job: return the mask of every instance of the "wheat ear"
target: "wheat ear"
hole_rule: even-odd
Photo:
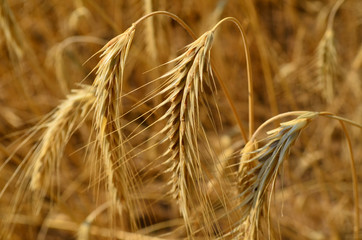
[[[135,32],[135,27],[133,24],[129,29],[111,40],[101,49],[101,59],[97,66],[96,78],[93,84],[96,90],[96,99],[94,107],[94,126],[96,130],[96,136],[98,147],[107,178],[107,187],[112,203],[111,209],[115,210],[117,208],[124,219],[130,219],[131,226],[127,226],[126,222],[123,222],[125,228],[136,228],[135,218],[132,212],[136,209],[132,206],[131,197],[131,189],[134,188],[135,184],[126,156],[121,129],[121,120],[120,118],[122,109],[121,98],[125,63]]]
[[[168,79],[162,92],[168,94],[167,99],[159,105],[164,105],[168,102],[171,104],[168,110],[162,118],[169,120],[161,132],[167,133],[170,144],[169,145],[169,150],[164,154],[169,156],[166,162],[170,166],[168,171],[172,173],[172,177],[170,181],[172,188],[171,192],[178,203],[180,211],[183,217],[189,234],[193,235],[191,220],[191,209],[195,207],[195,198],[203,211],[203,221],[207,220],[211,223],[206,209],[209,209],[208,204],[208,200],[202,190],[202,179],[204,178],[199,153],[198,139],[201,135],[202,127],[199,114],[200,110],[200,103],[203,103],[205,94],[205,87],[212,89],[214,86],[210,61],[210,51],[214,35],[213,30],[205,33],[199,38],[188,46],[185,52],[173,61],[177,63],[175,67],[163,77]]]
[[[29,196],[33,197],[33,209],[38,213],[42,207],[45,195],[49,193],[51,200],[54,196],[53,188],[57,175],[61,158],[63,154],[65,146],[74,132],[86,118],[92,107],[95,98],[92,86],[82,85],[80,89],[73,90],[62,103],[38,124],[27,132],[22,142],[20,142],[19,147],[23,146],[39,133],[43,132],[39,141],[30,151],[19,165],[17,169],[0,192],[0,199],[9,186],[18,177],[19,188],[12,194],[11,209],[11,214],[8,214],[9,223],[0,227],[0,238],[8,238],[13,230],[14,225],[12,223],[15,214]],[[23,172],[19,171],[24,168],[27,170]]]
[[[199,154],[198,140],[203,138],[207,141],[199,116],[200,108],[200,103],[204,105],[205,87],[214,90],[215,86],[210,59],[210,52],[214,36],[214,32],[222,22],[231,21],[237,25],[242,33],[244,46],[248,55],[246,44],[241,26],[235,18],[226,18],[214,26],[212,30],[205,33],[186,48],[186,52],[172,62],[177,62],[176,66],[169,72],[162,77],[170,77],[164,88],[160,93],[169,93],[168,98],[159,105],[165,105],[166,101],[171,103],[170,108],[162,118],[170,118],[167,124],[161,132],[168,132],[170,143],[169,149],[165,154],[170,154],[170,158],[166,162],[170,164],[169,172],[173,172],[171,182],[172,188],[171,192],[178,203],[180,211],[184,219],[189,236],[193,236],[194,232],[192,224],[193,219],[190,210],[195,207],[196,200],[202,215],[203,225],[201,229],[205,231],[206,235],[211,236],[211,232],[219,232],[220,230],[215,222],[216,218],[210,203],[210,199],[204,194],[204,190],[202,184],[204,180],[204,174],[202,168],[202,163]],[[249,88],[252,87],[250,72],[250,67],[247,65]],[[249,89],[251,96],[253,92]],[[219,83],[223,86],[223,82]]]
[[[336,75],[336,70],[338,65],[337,58],[337,53],[334,42],[334,37],[333,24],[335,16],[337,11],[344,1],[345,0],[338,0],[331,11],[328,19],[327,28],[323,36],[318,45],[317,50],[317,57],[318,79],[319,83],[323,86],[323,94],[327,102],[330,103],[334,98],[334,87]]]
[[[62,156],[66,145],[74,131],[79,127],[79,123],[82,122],[90,111],[95,99],[93,88],[90,86],[83,85],[82,88],[74,90],[67,97],[54,111],[46,121],[40,127],[45,128],[45,129],[40,142],[35,148],[29,159],[30,167],[27,174],[31,177],[30,188],[35,194],[35,207],[38,212],[41,208],[43,200],[42,200],[48,189],[54,182],[54,175],[57,171],[59,166],[59,161]]]
[[[307,112],[302,114],[295,119],[290,121],[281,123],[280,127],[268,132],[269,136],[265,139],[266,143],[264,146],[258,148],[256,144],[255,135],[249,141],[242,151],[242,156],[239,168],[239,191],[240,203],[239,208],[241,212],[241,220],[238,227],[237,239],[256,239],[260,221],[261,214],[265,206],[267,196],[267,190],[268,186],[273,186],[280,167],[283,162],[288,156],[291,147],[298,137],[300,133],[318,114],[314,112]]]

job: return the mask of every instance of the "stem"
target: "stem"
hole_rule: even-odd
[[[260,26],[259,19],[258,19],[256,10],[254,5],[254,1],[246,0],[241,1],[245,4],[247,12],[250,18],[251,27],[255,34],[256,43],[259,54],[265,82],[268,99],[271,110],[272,115],[275,116],[279,113],[278,107],[273,80],[269,58],[270,58],[267,51],[265,40],[266,38],[262,28]]]
[[[216,24],[212,30],[213,31],[215,31],[217,27],[223,23],[224,22],[229,21],[235,24],[238,28],[241,34],[244,49],[246,57],[246,65],[248,84],[248,91],[249,111],[249,137],[250,139],[254,131],[254,107],[253,86],[252,75],[251,64],[251,60],[249,51],[248,46],[244,32],[245,32],[243,29],[241,24],[236,18],[232,17],[228,17],[223,19]]]
[[[158,15],[164,15],[168,16],[174,20],[182,26],[189,34],[193,39],[196,39],[196,36],[188,25],[180,18],[176,15],[166,11],[157,11],[150,13],[142,17],[132,24],[135,26],[137,25],[146,19],[153,16]]]
[[[362,125],[348,119],[338,116],[334,115],[333,113],[325,112],[321,112],[320,115],[328,118],[339,120],[349,124],[358,128],[362,129]]]
[[[355,215],[354,218],[354,239],[357,240],[359,239],[359,212],[359,202],[358,187],[358,183],[356,169],[355,163],[352,146],[351,140],[348,132],[343,121],[344,120],[338,120],[345,134],[348,146],[350,157],[350,162],[352,175],[353,187]]]
[[[238,126],[240,130],[245,143],[248,142],[248,138],[246,133],[242,124],[242,122],[237,112],[236,108],[230,95],[224,83],[221,79],[219,74],[216,70],[214,66],[214,64],[212,64],[212,68],[221,87],[227,99],[232,111]]]
[[[331,29],[330,30],[333,28],[333,24],[336,13],[342,4],[343,4],[344,0],[341,0],[337,1],[335,5],[333,7],[328,18],[327,29]]]

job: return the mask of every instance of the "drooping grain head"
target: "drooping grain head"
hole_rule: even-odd
[[[205,194],[204,186],[205,176],[203,170],[199,147],[199,141],[206,137],[203,133],[203,127],[200,121],[200,108],[205,106],[204,101],[206,93],[205,88],[213,89],[214,85],[210,61],[210,54],[213,38],[213,31],[208,31],[186,48],[185,52],[171,62],[176,62],[176,66],[162,77],[168,79],[162,92],[168,96],[160,105],[170,104],[170,107],[162,117],[164,119],[168,119],[166,126],[160,131],[166,134],[169,141],[169,148],[165,155],[169,156],[165,163],[169,165],[169,171],[173,174],[169,182],[172,187],[171,193],[178,203],[180,212],[184,219],[189,236],[194,235],[196,228],[203,228],[205,236],[210,236],[213,230],[211,215],[213,214],[208,197]],[[199,216],[195,216],[195,212],[198,212]]]
[[[121,98],[123,87],[123,81],[125,65],[129,49],[130,49],[135,31],[135,26],[131,26],[125,32],[111,40],[101,49],[101,59],[97,66],[96,78],[93,85],[96,90],[96,99],[94,107],[94,127],[96,131],[97,147],[100,160],[94,168],[96,169],[100,166],[104,168],[104,173],[107,179],[107,189],[112,202],[112,208],[114,213],[117,208],[123,219],[124,228],[131,228],[136,229],[137,227],[133,213],[136,209],[133,205],[131,194],[135,187],[135,180],[131,170],[130,164],[127,158],[121,130],[121,119],[122,107]]]
[[[63,101],[40,127],[45,129],[40,142],[31,154],[29,159],[30,165],[28,172],[31,180],[30,183],[30,188],[34,193],[34,205],[38,213],[40,211],[45,194],[49,191],[49,187],[54,187],[55,177],[57,174],[60,160],[63,155],[65,146],[74,132],[79,127],[79,123],[83,122],[91,110],[93,104],[95,99],[94,90],[91,86],[82,85],[82,89],[77,89],[67,96],[67,99]]]
[[[337,62],[337,52],[335,48],[334,41],[334,33],[332,29],[327,29],[317,48],[317,59],[318,77],[318,81],[321,86],[323,90],[322,92],[323,96],[329,104],[334,98],[334,87],[336,80],[336,75],[338,63]]]
[[[51,200],[57,197],[56,189],[58,188],[59,176],[58,177],[60,163],[66,146],[73,133],[78,129],[91,110],[95,99],[94,94],[94,90],[91,86],[81,85],[80,89],[73,90],[61,104],[34,127],[29,130],[24,136],[24,140],[19,145],[24,145],[41,132],[40,139],[30,150],[16,170],[8,181],[7,186],[0,190],[0,199],[11,183],[15,183],[14,179],[17,179],[17,190],[13,192],[9,206],[10,210],[4,219],[4,223],[0,228],[0,238],[8,239],[11,234],[14,226],[13,222],[16,215],[26,204],[28,200],[32,200],[30,210],[34,210],[33,213],[38,214],[42,208],[46,196]]]
[[[319,83],[322,87],[323,97],[326,99],[327,103],[331,103],[334,98],[335,87],[338,67],[337,57],[338,57],[334,42],[335,40],[334,32],[333,27],[335,19],[336,14],[339,9],[344,2],[344,0],[336,0],[329,14],[326,29],[323,36],[318,45],[317,50],[317,59],[318,79]]]
[[[255,239],[258,233],[258,229],[260,226],[261,217],[267,208],[268,187],[272,187],[275,183],[276,177],[282,163],[288,156],[291,148],[301,132],[319,113],[310,112],[301,115],[295,119],[287,122],[281,123],[280,127],[266,133],[269,135],[265,140],[266,142],[263,146],[256,149],[256,142],[249,142],[242,151],[242,156],[239,169],[239,196],[240,200],[239,209],[242,217],[237,228],[239,232],[237,236],[246,239]]]

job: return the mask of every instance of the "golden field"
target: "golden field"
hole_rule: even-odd
[[[102,239],[356,239],[362,238],[362,72],[362,0],[309,0],[303,1],[253,0],[166,1],[138,0],[121,1],[112,0],[40,1],[0,0],[0,239],[75,239],[79,240]]]

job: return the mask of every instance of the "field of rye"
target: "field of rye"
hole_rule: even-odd
[[[55,240],[66,239],[87,240],[120,239],[158,240],[169,239],[297,239],[362,239],[362,1],[358,0],[198,0],[171,1],[161,0],[77,0],[73,1],[39,0],[0,0],[0,239],[19,240]]]

